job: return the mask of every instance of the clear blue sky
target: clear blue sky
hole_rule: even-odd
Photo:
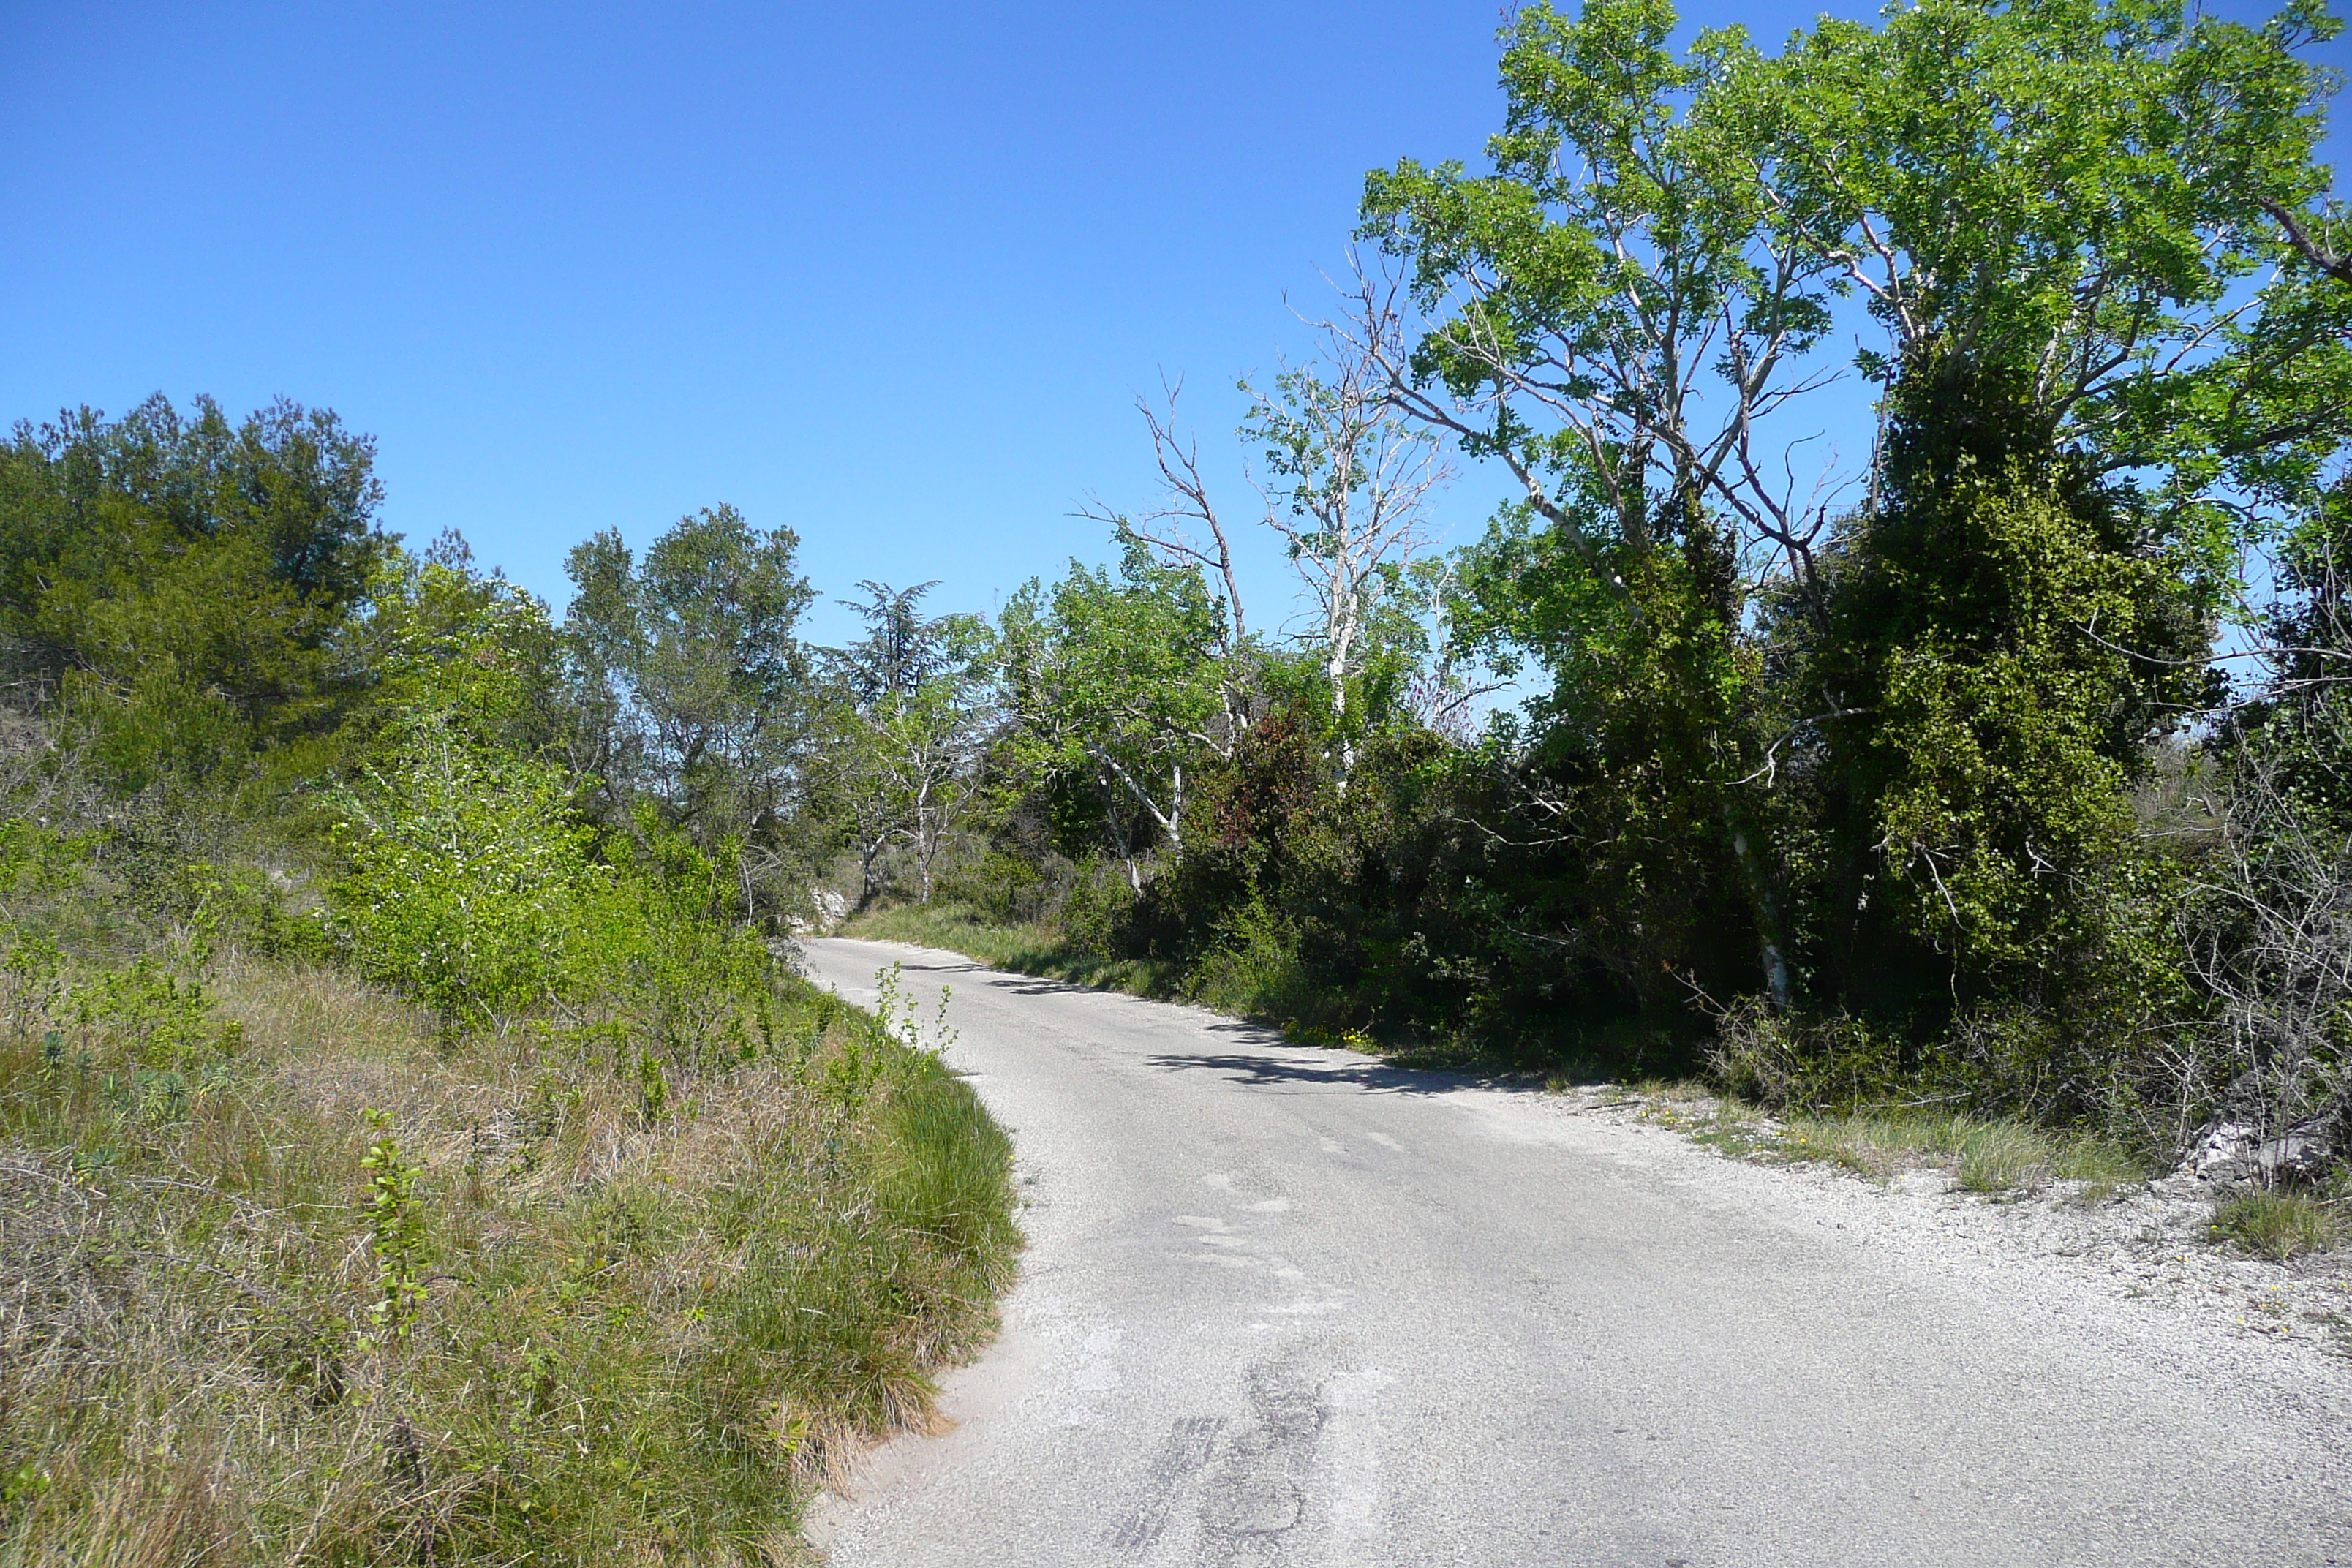
[[[1340,263],[1364,170],[1402,155],[1473,158],[1499,120],[1493,0],[1250,5],[0,5],[1,416],[45,418],[70,404],[119,412],[151,393],[215,395],[236,413],[279,395],[333,409],[379,439],[388,524],[421,542],[448,526],[562,609],[565,549],[608,525],[641,545],[687,510],[724,501],[802,535],[805,567],[829,596],[862,579],[941,580],[940,607],[987,608],[1026,576],[1106,553],[1099,529],[1067,515],[1090,495],[1130,508],[1149,501],[1149,450],[1129,403],[1164,371],[1182,376],[1231,511],[1249,515],[1234,443],[1234,377],[1307,345],[1284,299],[1312,302]],[[1820,7],[1771,3],[1690,12],[1777,39]],[[1466,484],[1452,505],[1457,538],[1475,533],[1496,489]],[[1253,596],[1270,605],[1283,587],[1270,550],[1256,560]]]

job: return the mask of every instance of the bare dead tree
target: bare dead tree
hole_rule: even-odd
[[[1264,524],[1280,535],[1313,605],[1306,640],[1318,655],[1341,730],[1339,785],[1344,790],[1355,751],[1346,727],[1349,681],[1362,666],[1369,619],[1382,597],[1400,593],[1402,569],[1433,541],[1430,501],[1454,474],[1433,432],[1408,416],[1392,396],[1387,370],[1347,332],[1327,330],[1321,355],[1303,365],[1281,369],[1268,393],[1243,384],[1254,401],[1243,435],[1259,445],[1267,472],[1251,477],[1264,504]]]
[[[1214,574],[1223,589],[1231,620],[1228,655],[1247,643],[1248,635],[1229,535],[1213,501],[1200,467],[1197,439],[1182,433],[1178,424],[1178,404],[1183,388],[1181,377],[1172,382],[1162,376],[1160,404],[1139,395],[1135,405],[1150,434],[1161,485],[1161,503],[1138,517],[1090,501],[1076,515],[1111,527],[1116,534],[1143,542],[1167,562],[1196,565]],[[1194,525],[1206,530],[1209,542],[1202,544],[1192,531]]]
[[[1458,562],[1444,556],[1430,556],[1416,565],[1408,576],[1409,590],[1418,601],[1415,612],[1426,623],[1435,623],[1431,658],[1415,672],[1404,694],[1404,703],[1423,728],[1457,748],[1469,745],[1475,737],[1476,704],[1510,684],[1466,656],[1446,625],[1454,595],[1459,584]]]
[[[1260,706],[1244,600],[1239,588],[1231,538],[1201,470],[1197,439],[1181,430],[1177,418],[1183,381],[1162,376],[1160,404],[1139,395],[1135,403],[1151,440],[1161,488],[1159,505],[1139,515],[1129,515],[1091,500],[1075,515],[1108,526],[1117,538],[1144,545],[1167,565],[1198,568],[1222,591],[1227,619],[1215,655],[1220,672],[1222,717],[1209,743],[1225,757],[1257,717]],[[1207,542],[1202,543],[1195,530],[1206,530]]]

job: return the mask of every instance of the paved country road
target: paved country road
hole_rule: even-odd
[[[1568,1115],[1545,1097],[1392,1068],[1347,1053],[1297,1047],[1211,1014],[987,971],[956,956],[890,943],[809,942],[809,972],[853,1001],[872,1002],[877,968],[897,961],[919,1000],[952,984],[955,1064],[1015,1138],[1030,1244],[997,1346],[947,1384],[951,1433],[891,1444],[815,1521],[837,1568],[1120,1568],[1124,1564],[1666,1568],[2222,1563],[2288,1568],[2352,1561],[2352,1373],[2298,1372],[2213,1331],[2021,1270],[1876,1245],[1804,1184],[1664,1136]]]

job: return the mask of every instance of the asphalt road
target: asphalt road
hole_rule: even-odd
[[[948,1384],[949,1435],[891,1444],[814,1524],[838,1568],[1113,1568],[1122,1564],[1675,1568],[2352,1563],[2352,1383],[2263,1382],[2236,1360],[2092,1302],[2053,1302],[2030,1271],[1923,1261],[1839,1229],[1782,1175],[1563,1112],[1542,1096],[1394,1069],[1347,1053],[1300,1047],[1213,1015],[982,970],[954,954],[834,939],[807,943],[811,974],[855,1001],[872,1002],[877,967],[898,961],[919,1001],[953,985],[951,1058],[1016,1139],[1030,1245],[998,1346]]]

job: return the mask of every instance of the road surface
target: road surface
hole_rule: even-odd
[[[1736,1163],[1684,1142],[1569,1115],[1544,1096],[1393,1068],[1347,1052],[1302,1047],[1214,1015],[986,971],[951,953],[829,939],[806,944],[814,978],[870,1005],[877,969],[896,961],[919,1002],[952,984],[950,1057],[1015,1139],[1029,1246],[997,1346],[947,1384],[948,1436],[896,1441],[817,1513],[813,1531],[838,1568],[1475,1565],[1685,1568],[2352,1563],[2352,1378],[2262,1377],[2226,1346],[2107,1300],[2051,1300],[2032,1271],[1920,1258],[1844,1230],[1782,1173]]]

